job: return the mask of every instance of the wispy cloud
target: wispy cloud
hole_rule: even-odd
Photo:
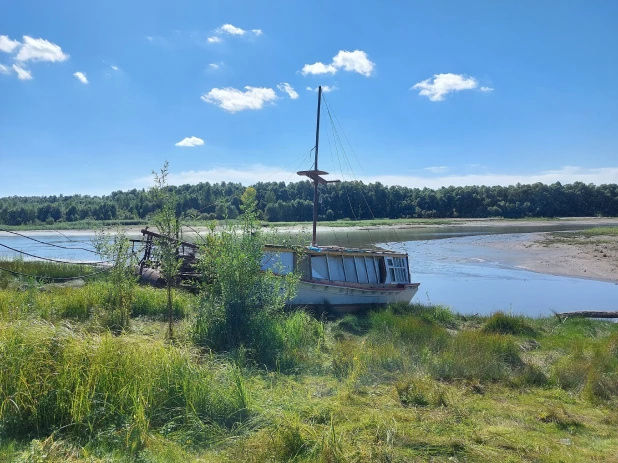
[[[16,40],[11,40],[8,36],[4,35],[0,35],[0,52],[11,53],[20,45],[20,42]]]
[[[11,39],[6,35],[0,35],[0,52],[12,54],[15,62],[10,68],[6,65],[0,65],[0,73],[6,74],[10,74],[12,69],[20,80],[32,80],[32,75],[31,71],[25,68],[26,62],[35,62],[39,61],[48,62],[61,62],[69,59],[69,55],[63,52],[60,46],[49,41],[41,38],[36,39],[29,36],[23,36],[23,42]]]
[[[199,97],[204,101],[208,103],[213,104],[227,111],[232,113],[245,110],[258,110],[263,108],[266,103],[276,100],[276,92],[271,88],[265,88],[246,86],[244,91],[229,87],[225,88],[214,88],[206,94]]]
[[[423,169],[433,173],[437,173],[446,172],[444,171],[448,170],[448,166],[435,166],[431,167],[427,167]]]
[[[117,72],[118,70],[119,72],[119,67],[115,65],[110,65],[111,69]]]
[[[263,31],[260,29],[245,30],[228,23],[223,25],[215,31],[220,34],[236,35],[237,36],[243,36],[248,34],[258,36],[262,35]]]
[[[23,43],[16,57],[17,61],[25,62],[32,61],[62,62],[69,59],[69,55],[63,52],[60,46],[41,38],[37,39],[27,36],[23,36]]]
[[[444,73],[446,74],[436,74],[431,78],[417,83],[410,89],[420,90],[419,95],[426,96],[432,101],[443,101],[446,95],[452,92],[456,92],[466,90],[471,90],[478,87],[478,81],[473,77],[469,77],[462,74]],[[493,91],[493,88],[482,86],[479,91],[488,92]]]
[[[209,66],[210,68],[215,70],[220,68],[220,64],[214,63],[210,63]]]
[[[290,98],[293,99],[298,99],[299,95],[289,84],[284,82],[278,85],[277,86],[278,89],[283,92],[287,93]]]
[[[200,146],[204,145],[204,141],[201,139],[197,137],[191,136],[193,137],[189,137],[185,138],[179,142],[175,143],[175,146],[182,147],[191,147]]]
[[[81,72],[78,71],[73,74],[82,84],[87,84],[89,83],[85,73]]]
[[[334,74],[337,72],[337,68],[330,64],[326,65],[321,62],[317,62],[313,64],[305,64],[300,72],[304,75],[310,74],[314,75],[325,74]]]
[[[31,80],[33,79],[32,75],[30,71],[20,66],[21,65],[14,64],[12,67],[13,69],[16,73],[19,80]]]
[[[379,182],[385,185],[396,185],[420,188],[426,187],[436,189],[441,187],[456,186],[481,185],[491,186],[498,185],[532,184],[539,182],[546,184],[551,184],[558,181],[564,184],[578,182],[597,184],[618,183],[618,167],[588,168],[566,166],[559,169],[527,174],[517,174],[491,173],[467,175],[433,176],[429,177],[400,175],[373,175],[357,178],[366,183],[372,183]],[[207,181],[212,183],[224,181],[237,182],[247,185],[265,181],[297,181],[297,176],[294,172],[274,166],[254,165],[236,168],[218,167],[209,170],[187,171],[170,174],[169,179],[170,183],[175,185],[186,184],[193,184]],[[142,187],[152,185],[152,177],[135,178],[130,187]]]
[[[322,92],[325,93],[331,92],[339,89],[335,86],[322,85]],[[306,90],[310,91],[317,92],[319,88],[317,87],[314,88],[307,85]]]
[[[212,37],[208,37],[207,40],[208,43],[218,43],[222,42],[222,39],[220,37],[216,36],[210,36]]]
[[[367,77],[371,75],[375,67],[375,63],[369,60],[368,56],[363,50],[355,50],[351,52],[344,50],[340,50],[333,58],[331,64],[326,64],[319,62],[304,65],[301,71],[303,75],[311,74],[315,75],[324,74],[334,74],[340,70],[359,73]]]

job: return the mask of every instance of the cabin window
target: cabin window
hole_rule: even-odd
[[[408,278],[407,259],[403,257],[394,257],[392,258],[387,258],[388,269],[388,273],[390,278],[390,283],[404,283],[408,282]]]
[[[368,282],[374,284],[378,283],[378,275],[375,259],[372,257],[366,257],[365,260],[366,264],[366,268],[368,276]]]
[[[328,264],[325,256],[312,256],[311,259],[312,274],[312,278],[317,279],[324,279],[329,280]]]
[[[368,283],[368,278],[367,269],[364,257],[360,256],[361,257],[354,257],[355,264],[357,272],[358,280],[359,283]]]
[[[327,258],[330,280],[339,281],[346,281],[346,274],[344,268],[343,260],[341,256],[326,256],[326,260]]]
[[[289,252],[264,252],[261,262],[261,270],[265,271],[270,270],[274,273],[284,275],[293,271],[294,267],[294,260],[293,253]]]
[[[343,257],[344,263],[346,279],[347,282],[352,282],[357,283],[358,281],[354,259],[353,257]]]

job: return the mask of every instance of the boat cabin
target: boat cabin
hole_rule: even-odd
[[[271,270],[277,274],[286,274],[296,270],[304,281],[327,281],[374,286],[410,283],[410,276],[408,268],[408,258],[407,254],[384,251],[353,249],[330,246],[300,248],[296,250],[288,248],[267,245],[264,249],[264,255],[262,259],[262,271]]]

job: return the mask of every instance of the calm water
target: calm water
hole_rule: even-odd
[[[347,232],[335,229],[319,234],[318,239],[321,244],[335,244],[359,247],[372,245],[408,252],[410,256],[413,281],[422,283],[416,297],[416,301],[446,304],[458,312],[469,314],[478,313],[483,315],[500,309],[534,316],[551,314],[551,311],[594,310],[617,310],[618,284],[583,279],[546,275],[517,268],[518,258],[516,254],[498,250],[482,244],[494,240],[511,240],[526,239],[525,233],[547,231],[573,230],[575,226],[539,226],[531,227],[475,227],[451,229],[433,228],[399,230],[391,229],[377,231],[355,230]],[[0,232],[0,245],[5,245],[39,256],[72,261],[98,261],[98,256],[78,248],[92,249],[94,234],[54,233],[23,233],[45,242],[61,245],[71,249],[46,246],[28,239]],[[13,258],[15,253],[0,246],[0,258]]]

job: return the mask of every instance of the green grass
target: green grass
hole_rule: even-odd
[[[134,226],[148,225],[147,220],[135,219],[130,219],[128,220],[103,220],[99,221],[95,220],[83,220],[71,222],[58,222],[49,225],[44,223],[21,225],[2,225],[2,228],[13,231],[44,230],[97,230],[103,227]]]
[[[81,287],[43,287],[33,284],[13,290],[0,291],[0,319],[22,319],[26,317],[39,317],[45,320],[54,321],[63,319],[88,320],[103,314],[108,305],[109,283],[105,281],[96,281]],[[149,287],[137,287],[131,309],[131,315],[135,317],[144,316],[155,318],[161,318],[165,316],[167,308],[166,294],[162,291]],[[188,317],[192,313],[197,302],[197,297],[183,291],[175,291],[173,302],[175,317],[180,318]]]
[[[500,313],[487,317],[464,317],[437,305],[396,305],[381,311],[329,321],[317,321],[301,311],[273,321],[268,332],[279,352],[276,368],[265,368],[240,349],[233,352],[217,352],[194,346],[190,332],[198,297],[178,291],[177,336],[173,344],[165,339],[165,327],[159,317],[165,307],[164,290],[138,287],[130,329],[116,337],[97,322],[97,304],[104,304],[105,280],[77,288],[10,287],[0,290],[0,461],[177,462],[295,461],[299,462],[432,461],[505,462],[616,461],[618,414],[618,323],[572,319],[562,322],[554,317],[531,319]]]
[[[584,230],[577,232],[578,234],[589,237],[598,236],[618,236],[618,226],[616,227],[596,227]]]
[[[15,276],[11,271],[27,275],[35,275],[50,278],[71,278],[83,275],[87,275],[100,270],[87,265],[69,264],[62,264],[46,261],[40,261],[17,259],[8,259],[0,258],[0,268],[7,270],[0,270],[0,288],[6,288],[9,284],[17,279],[22,282],[28,282],[32,278]],[[46,282],[43,278],[41,281]]]

